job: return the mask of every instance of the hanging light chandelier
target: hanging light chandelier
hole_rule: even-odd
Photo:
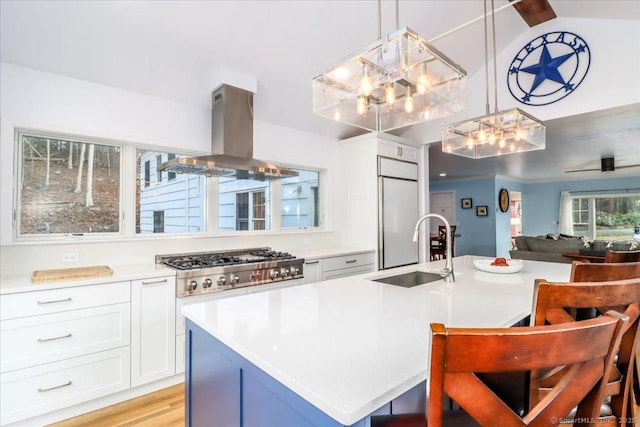
[[[378,40],[360,51],[324,69],[313,78],[313,111],[317,115],[371,131],[383,132],[450,115],[466,109],[466,72],[415,32],[405,26],[381,38],[381,1],[378,0]],[[398,27],[398,1],[396,0],[396,27]]]
[[[502,111],[498,111],[497,94],[497,84],[494,0],[491,0],[492,12],[494,76],[494,102],[495,112],[490,114],[489,96],[487,24],[487,0],[484,0],[484,26],[486,103],[486,114],[482,116],[447,126],[442,131],[442,151],[448,153],[475,159],[480,158],[544,149],[546,145],[546,127],[541,121],[517,108]]]

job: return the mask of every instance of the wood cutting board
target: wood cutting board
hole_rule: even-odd
[[[71,268],[44,270],[37,270],[32,272],[31,279],[32,283],[53,282],[74,280],[97,277],[113,276],[113,270],[109,267],[105,265],[94,266]]]

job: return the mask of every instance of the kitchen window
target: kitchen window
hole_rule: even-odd
[[[219,211],[218,226],[220,232],[224,232],[248,230],[270,230],[270,219],[269,214],[271,187],[269,182],[247,180],[225,177],[218,177],[218,207]]]
[[[144,181],[145,185],[136,189],[136,233],[140,234],[155,233],[197,233],[206,231],[206,216],[205,212],[206,200],[206,178],[200,175],[176,174],[167,173],[167,179],[163,180],[164,172],[158,171],[158,166],[169,159],[177,157],[175,153],[170,153],[138,149],[136,153],[137,163],[137,176]],[[162,212],[162,227],[158,227],[157,212]]]
[[[16,238],[60,239],[65,236],[104,235],[113,234],[117,235],[121,232],[120,221],[122,208],[120,204],[122,151],[119,145],[106,142],[23,130],[16,131],[18,164],[16,219]]]
[[[320,172],[311,170],[295,169],[299,174],[297,177],[286,178],[281,180],[281,228],[310,228],[319,227],[320,223],[320,209],[319,198]]]
[[[241,231],[273,231],[315,228],[320,227],[322,186],[321,171],[296,168],[300,176],[265,182],[222,177],[212,177],[158,171],[159,165],[186,153],[175,153],[90,137],[65,135],[48,132],[16,129],[16,153],[18,168],[15,181],[14,240],[43,241],[98,238],[102,239],[174,234],[222,234]]]

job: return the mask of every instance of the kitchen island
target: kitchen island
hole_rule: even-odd
[[[552,281],[568,281],[571,266],[567,264],[525,261],[521,271],[514,274],[494,274],[476,270],[473,259],[488,259],[483,257],[463,256],[453,259],[456,283],[446,283],[442,280],[408,288],[381,283],[374,280],[411,271],[441,269],[445,261],[422,264],[188,306],[181,311],[187,318],[187,367],[186,386],[187,426],[368,426],[371,413],[393,413],[411,410],[412,400],[423,406],[429,362],[431,322],[441,322],[449,326],[490,327],[515,325],[531,312],[534,279],[543,278]]]

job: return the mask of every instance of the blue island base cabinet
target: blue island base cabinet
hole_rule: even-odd
[[[186,328],[186,426],[194,427],[339,427],[343,425],[302,398],[242,357],[198,326],[187,319]],[[389,414],[393,405],[396,410],[408,405],[407,410],[416,411],[416,404],[424,410],[424,382],[406,394],[377,410],[375,414]],[[370,427],[370,417],[368,416],[352,425],[356,427]]]

